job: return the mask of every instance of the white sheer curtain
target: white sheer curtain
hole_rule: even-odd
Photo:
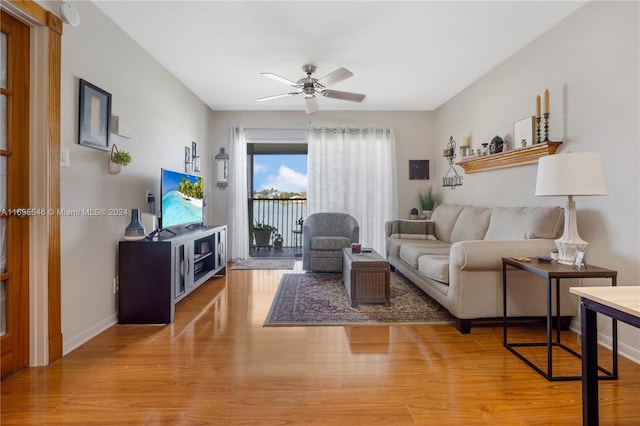
[[[310,130],[308,150],[308,213],[328,211],[349,213],[357,220],[360,227],[360,240],[363,246],[371,247],[384,257],[385,250],[384,222],[397,216],[397,200],[395,144],[393,129],[380,129],[322,128]]]
[[[228,188],[229,194],[227,215],[228,227],[227,240],[231,247],[231,259],[249,259],[248,200],[247,169],[247,149],[244,129],[241,125],[231,128],[229,158],[229,184]]]

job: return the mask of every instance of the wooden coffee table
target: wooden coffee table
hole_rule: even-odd
[[[388,261],[371,249],[363,248],[362,254],[353,254],[350,248],[343,248],[343,282],[348,293],[353,307],[362,304],[383,304],[386,306],[390,306],[390,269]]]

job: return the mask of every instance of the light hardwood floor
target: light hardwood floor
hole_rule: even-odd
[[[283,271],[237,271],[227,268],[228,277],[211,280],[177,305],[175,322],[168,326],[114,326],[47,368],[28,368],[2,382],[1,425],[101,424],[106,425],[204,425],[208,424],[279,425],[307,424],[372,425],[499,425],[534,424],[581,425],[581,382],[548,382],[503,347],[501,327],[481,326],[472,328],[471,334],[461,336],[452,325],[323,327],[262,327]],[[620,380],[600,382],[600,409],[602,425],[638,424],[640,396],[640,366],[620,356]],[[519,339],[543,339],[544,329],[532,324],[514,327],[511,337]],[[578,359],[558,356],[558,372],[579,373]],[[564,333],[565,342],[578,348],[575,333]],[[603,349],[601,357],[610,364],[609,352]],[[544,363],[543,355],[529,354]]]

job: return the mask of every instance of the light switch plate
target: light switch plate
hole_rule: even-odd
[[[60,166],[63,167],[70,167],[70,156],[69,149],[67,148],[62,148],[60,154]]]

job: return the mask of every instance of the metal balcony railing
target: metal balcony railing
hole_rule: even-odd
[[[307,214],[307,198],[254,198],[250,200],[249,211],[249,215],[252,224],[259,223],[267,224],[276,227],[283,238],[283,247],[296,247],[296,237],[292,231],[301,229],[300,225],[298,224],[299,220],[305,218]],[[298,236],[298,245],[301,245],[301,236]]]

